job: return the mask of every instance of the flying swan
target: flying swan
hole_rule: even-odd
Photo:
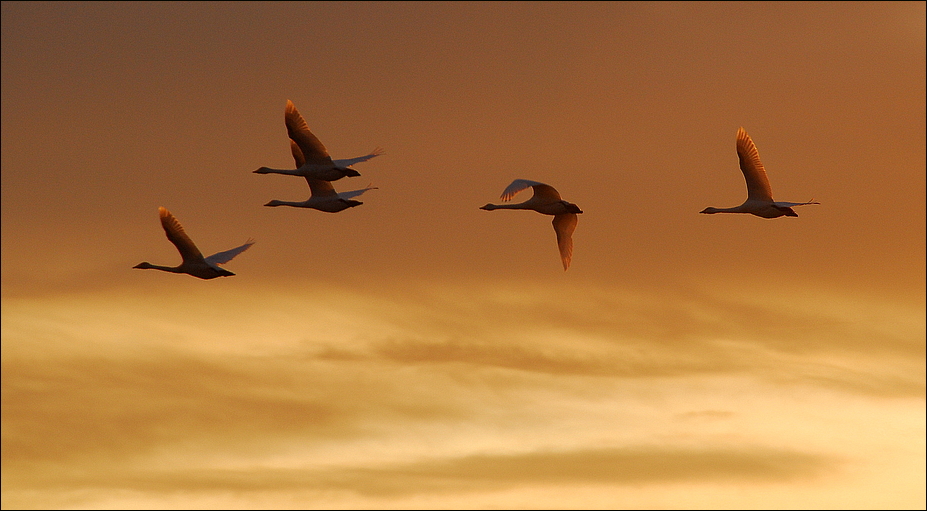
[[[291,101],[287,100],[285,111],[285,121],[289,138],[297,143],[306,161],[295,169],[274,169],[266,167],[262,167],[252,172],[260,174],[266,174],[270,173],[309,177],[326,181],[334,181],[346,176],[353,177],[361,175],[350,166],[365,161],[384,153],[381,148],[377,148],[371,153],[364,156],[348,159],[332,160],[324,145],[319,140],[309,129],[307,124]]]
[[[326,212],[335,213],[351,207],[360,206],[363,202],[351,199],[369,190],[378,188],[369,185],[363,189],[339,193],[336,193],[331,182],[305,176],[310,189],[311,195],[307,201],[297,202],[272,200],[264,206],[289,206],[315,209]],[[297,143],[291,139],[291,150],[297,167],[302,167],[306,161]]]
[[[182,258],[182,263],[175,267],[161,266],[143,262],[133,267],[140,269],[155,269],[175,273],[185,273],[201,279],[210,279],[222,276],[232,276],[236,274],[218,266],[228,262],[255,243],[251,238],[243,245],[226,251],[217,253],[205,258],[185,232],[182,226],[166,208],[159,207],[160,220],[168,239],[175,245]]]
[[[774,201],[766,172],[760,160],[756,146],[742,127],[737,131],[737,142],[736,146],[741,168],[746,182],[748,196],[744,203],[739,206],[728,208],[722,208],[708,207],[700,212],[705,214],[724,213],[748,213],[764,218],[775,218],[783,216],[798,217],[797,213],[790,208],[797,206],[821,203],[812,201],[800,203]]]
[[[503,192],[500,198],[504,201],[509,201],[517,193],[529,187],[533,187],[533,196],[524,202],[512,204],[487,204],[479,209],[485,210],[508,209],[532,210],[539,213],[554,216],[552,223],[556,233],[558,246],[565,272],[570,265],[573,249],[572,235],[575,230],[578,220],[577,214],[583,213],[577,205],[561,199],[559,192],[551,186],[543,183],[524,179],[515,179]]]

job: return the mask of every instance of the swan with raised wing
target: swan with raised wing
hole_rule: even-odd
[[[382,148],[377,148],[368,155],[347,159],[333,160],[325,147],[315,135],[310,131],[306,122],[297,110],[292,101],[287,100],[285,111],[285,122],[289,138],[297,143],[305,158],[303,164],[294,169],[275,169],[267,167],[262,167],[252,172],[262,174],[270,173],[309,177],[326,181],[334,181],[346,176],[353,177],[361,175],[358,171],[352,168],[354,164],[366,161],[383,153]]]
[[[705,214],[726,213],[748,213],[764,218],[775,218],[783,216],[797,217],[798,215],[791,207],[821,203],[812,201],[799,203],[790,202],[774,201],[766,171],[760,160],[756,146],[742,126],[738,131],[736,147],[741,169],[747,186],[748,196],[744,203],[739,206],[727,208],[708,207],[700,212]]]
[[[165,207],[159,207],[159,212],[161,223],[169,241],[175,245],[182,258],[181,264],[174,267],[155,265],[144,261],[133,267],[139,269],[155,269],[168,272],[188,274],[201,279],[210,279],[222,276],[232,276],[236,274],[218,266],[230,261],[236,256],[254,244],[254,240],[250,239],[244,244],[235,248],[204,257],[176,219]]]
[[[362,189],[339,193],[336,193],[331,182],[306,176],[305,177],[311,191],[310,198],[305,201],[299,202],[272,200],[264,205],[273,207],[278,206],[289,206],[315,209],[326,212],[333,213],[364,204],[360,201],[351,199],[369,190],[378,188],[369,185]],[[305,162],[303,155],[299,146],[295,141],[291,140],[291,150],[297,167],[302,167]]]
[[[507,209],[532,210],[542,214],[554,216],[552,223],[557,237],[558,247],[565,272],[571,264],[573,245],[572,235],[575,230],[578,220],[577,214],[583,213],[577,205],[562,199],[558,191],[550,185],[539,182],[523,179],[515,179],[503,192],[500,198],[504,201],[509,201],[519,192],[529,187],[533,187],[533,196],[524,202],[511,204],[487,204],[479,208],[484,210]]]

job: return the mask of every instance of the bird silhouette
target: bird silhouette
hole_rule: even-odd
[[[748,196],[744,203],[739,206],[727,208],[708,207],[700,212],[705,214],[726,213],[748,213],[764,218],[775,218],[783,216],[797,217],[799,215],[791,208],[797,206],[821,203],[812,201],[799,203],[774,201],[771,189],[765,169],[760,160],[756,146],[742,127],[737,131],[737,142],[736,146],[740,164],[740,168],[744,176],[748,192]]]
[[[186,233],[181,225],[171,213],[165,207],[159,207],[159,212],[161,223],[169,241],[175,245],[182,258],[181,264],[174,267],[155,265],[144,261],[133,267],[139,269],[154,269],[174,273],[184,273],[203,279],[210,279],[222,276],[232,276],[236,274],[218,266],[230,261],[236,256],[254,244],[254,240],[250,239],[244,244],[235,248],[204,257],[200,251]]]
[[[533,196],[524,202],[511,204],[486,204],[479,209],[492,211],[498,209],[532,210],[542,214],[554,216],[552,223],[557,237],[558,247],[565,272],[569,267],[572,259],[573,245],[572,235],[575,230],[578,220],[577,214],[583,213],[577,205],[562,199],[558,191],[550,185],[539,182],[523,179],[515,179],[503,192],[500,198],[504,201],[509,201],[519,192],[529,187],[533,187]]]
[[[332,182],[305,176],[310,189],[310,198],[305,201],[297,202],[290,201],[272,200],[264,205],[273,207],[278,206],[288,206],[317,209],[321,211],[333,213],[364,204],[360,201],[351,199],[369,190],[378,188],[369,185],[362,189],[339,193],[335,191]],[[297,143],[291,139],[291,151],[297,166],[300,167],[306,162]]]
[[[267,174],[271,173],[289,175],[310,177],[326,181],[334,181],[346,176],[353,177],[361,174],[350,166],[365,161],[384,153],[381,148],[377,148],[368,155],[347,159],[333,160],[320,140],[310,131],[306,122],[297,110],[292,101],[287,100],[285,111],[285,122],[289,138],[297,143],[304,157],[304,163],[295,169],[275,169],[267,167],[262,167],[252,172],[260,174]]]

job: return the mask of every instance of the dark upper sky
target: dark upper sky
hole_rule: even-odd
[[[171,210],[206,254],[223,250],[255,237],[258,245],[228,265],[242,280],[408,278],[532,278],[539,273],[580,282],[675,282],[687,279],[766,280],[770,275],[813,283],[917,294],[923,291],[925,244],[925,82],[924,3],[908,3],[203,3],[4,3],[3,8],[2,143],[3,291],[92,286],[148,277],[125,271],[141,260],[174,265],[179,259],[158,225],[157,206]],[[261,206],[270,199],[305,200],[309,192],[303,179],[251,173],[258,167],[291,165],[283,118],[285,100],[292,99],[334,158],[354,157],[382,145],[387,154],[356,166],[363,176],[336,182],[339,191],[378,186],[361,198],[366,204],[337,214]],[[562,276],[549,218],[529,212],[484,212],[477,207],[494,200],[515,177],[547,182],[585,211],[576,230],[573,267]],[[756,142],[778,200],[822,202],[799,208],[800,219],[698,215],[705,206],[736,206],[746,197],[735,151],[735,132],[742,125]]]

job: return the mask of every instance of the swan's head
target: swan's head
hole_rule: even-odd
[[[360,176],[360,173],[354,169],[349,167],[346,167],[341,169],[345,176],[350,177],[356,177]]]
[[[720,210],[718,208],[712,207],[708,207],[703,210],[699,213],[706,214],[711,214],[718,213]]]
[[[138,269],[150,269],[154,267],[150,264],[151,263],[146,262],[142,262],[133,267],[133,268]]]
[[[568,213],[580,214],[584,212],[575,204],[564,201],[564,204]]]
[[[267,203],[263,205],[273,207],[284,205],[282,201],[276,200],[272,200]]]
[[[491,211],[497,209],[497,206],[493,204],[489,203],[479,208],[482,210],[487,210]]]

